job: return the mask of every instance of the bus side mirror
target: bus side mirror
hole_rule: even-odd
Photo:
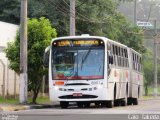
[[[109,56],[109,64],[113,64],[113,56]]]
[[[48,67],[49,65],[49,60],[50,50],[50,46],[48,46],[45,50],[43,57],[43,61],[44,67]]]

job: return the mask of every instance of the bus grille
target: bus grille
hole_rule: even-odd
[[[78,96],[68,95],[64,95],[66,96],[61,96],[58,98],[63,99],[84,99],[97,98],[99,96],[91,95],[86,95]]]

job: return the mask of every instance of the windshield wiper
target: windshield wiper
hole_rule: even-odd
[[[86,60],[88,56],[91,51],[92,46],[90,46],[90,47],[84,58],[82,57],[81,70],[82,70],[83,65]]]

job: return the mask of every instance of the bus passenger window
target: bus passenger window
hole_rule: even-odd
[[[116,46],[112,45],[113,54],[115,55],[115,47]]]

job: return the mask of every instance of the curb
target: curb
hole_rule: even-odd
[[[2,107],[4,106],[0,107],[0,111],[15,111],[26,110],[33,109],[37,109],[50,108],[59,107],[59,105],[57,104],[55,105],[27,105],[21,106],[23,105],[11,106],[13,105],[9,106],[6,106]]]
[[[25,110],[29,109],[29,106],[3,106],[5,107],[0,107],[1,111],[14,111]]]

